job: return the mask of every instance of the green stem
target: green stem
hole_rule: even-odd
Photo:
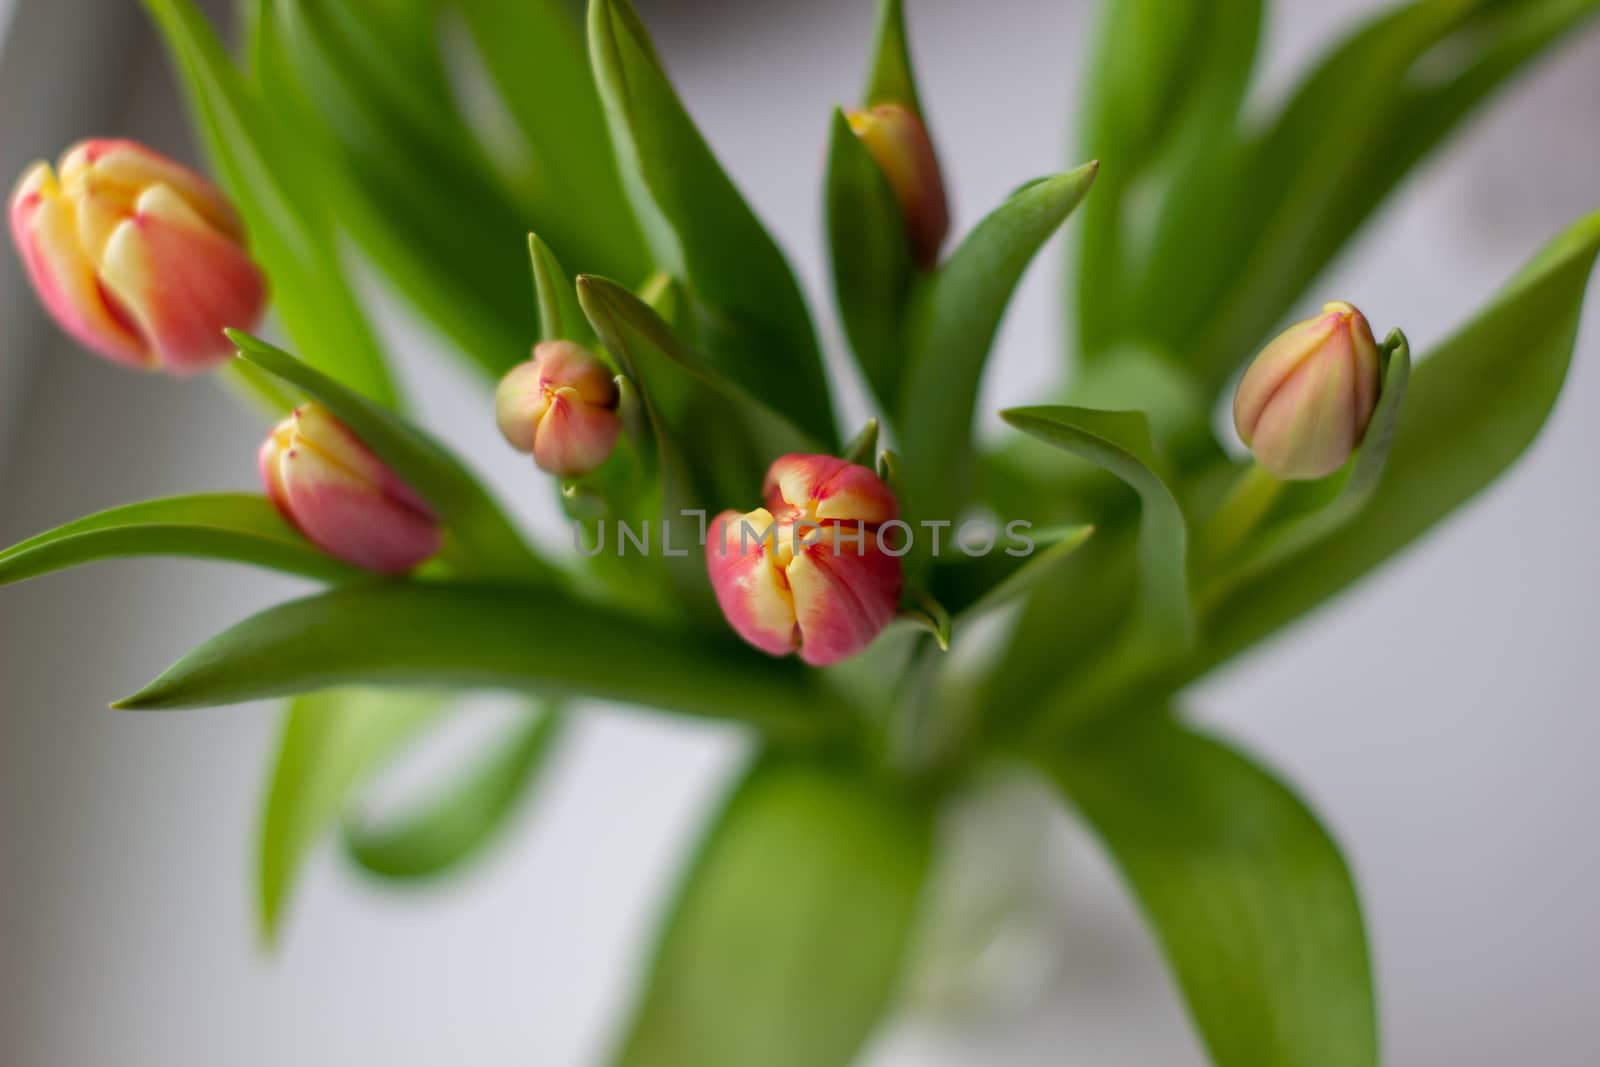
[[[1270,511],[1286,485],[1256,463],[1251,463],[1237,478],[1216,510],[1200,531],[1197,544],[1199,560],[1202,570],[1209,569],[1224,561],[1244,544]]]

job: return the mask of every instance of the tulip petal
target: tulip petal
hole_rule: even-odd
[[[292,523],[293,519],[283,478],[282,460],[293,436],[292,417],[275,428],[258,451],[258,468],[267,496],[282,515]]]
[[[81,177],[98,190],[119,192],[126,203],[134,201],[143,190],[159,185],[171,189],[198,213],[210,227],[237,243],[244,243],[245,231],[238,213],[214,183],[195,171],[148,149],[136,142],[122,139],[91,139],[75,145],[61,159],[62,184],[69,185]]]
[[[548,408],[548,398],[542,381],[539,362],[528,361],[518,365],[506,374],[497,387],[495,396],[496,422],[502,434],[517,451],[530,453],[534,452],[538,426]]]
[[[265,303],[265,279],[241,246],[214,229],[169,186],[153,186],[140,194],[133,215],[118,226],[106,243],[99,269],[102,282],[143,326],[165,369],[182,375],[205,369],[230,358],[234,346],[221,334],[222,327],[253,328]]]
[[[800,658],[811,666],[827,666],[859,653],[894,619],[902,581],[899,560],[878,550],[875,533],[868,530],[866,550],[858,556],[855,545],[840,546],[827,540],[801,550],[789,564],[786,573],[793,596],[795,617],[802,636]]]
[[[1321,315],[1296,324],[1270,342],[1252,362],[1241,381],[1235,396],[1234,407],[1235,428],[1244,443],[1250,446],[1258,433],[1263,414],[1276,393],[1296,371],[1297,366],[1325,343],[1339,324],[1339,315]]]
[[[280,456],[280,477],[293,521],[308,538],[329,553],[352,564],[381,573],[405,573],[438,551],[440,540],[439,528],[431,517],[384,495],[315,448],[298,441]]]
[[[880,104],[866,111],[851,111],[847,116],[851,127],[877,163],[901,208],[908,239],[919,264],[926,268],[937,264],[940,247],[949,228],[948,206],[939,164],[925,126],[913,111],[895,104]]]
[[[296,432],[295,443],[306,443],[356,478],[407,508],[432,518],[432,512],[422,497],[376,456],[346,425],[320,404],[310,403],[297,408],[292,417]]]
[[[895,518],[897,513],[896,501],[888,487],[869,469],[831,456],[791,454],[779,458],[772,465],[767,476],[764,495],[770,509],[776,512],[788,509],[804,510],[814,505],[814,517],[819,520],[856,520],[876,524]]]
[[[1289,479],[1316,479],[1335,472],[1348,458],[1354,446],[1352,421],[1348,411],[1354,387],[1349,358],[1321,358],[1307,361],[1280,386],[1261,415],[1254,445],[1259,462],[1277,477]]]
[[[730,510],[716,517],[706,548],[708,573],[721,610],[732,627],[746,642],[772,655],[785,655],[794,652],[801,636],[796,624],[795,601],[784,575],[773,562],[770,541],[763,543],[762,534],[773,529],[773,516],[763,508],[746,514]]]
[[[13,238],[30,279],[42,303],[62,328],[85,346],[114,361],[142,369],[152,369],[157,363],[127,314],[100,285],[94,266],[79,244],[75,206],[63,196],[48,164],[38,163],[24,175],[12,197],[9,216]]]
[[[586,404],[573,388],[565,387],[555,391],[550,397],[548,408],[538,423],[533,451],[536,464],[543,470],[564,477],[579,477],[600,467],[609,456],[621,431],[621,421],[615,412]]]
[[[553,389],[571,388],[586,404],[604,407],[614,407],[618,401],[618,391],[610,369],[586,349],[573,342],[559,340],[543,342],[536,346],[535,357],[541,370],[541,381],[545,387]]]

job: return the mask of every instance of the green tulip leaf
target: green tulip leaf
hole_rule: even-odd
[[[1378,1043],[1371,968],[1357,894],[1337,846],[1296,796],[1270,774],[1228,747],[1161,716],[1136,716],[1113,731],[1046,763],[1045,769],[1085,818],[1119,867],[1163,951],[1216,1067],[1377,1067]]]
[[[1186,646],[1194,639],[1193,611],[1188,588],[1188,536],[1185,515],[1160,471],[1163,466],[1154,451],[1145,417],[1137,412],[1102,412],[1070,407],[1034,407],[1005,410],[1001,416],[1012,426],[1106,470],[1132,488],[1141,500],[1136,627],[1149,642],[1157,647]]]
[[[580,8],[569,0],[456,0],[454,7],[460,13],[483,60],[487,74],[522,137],[526,156],[513,180],[538,196],[538,217],[559,246],[578,256],[584,268],[631,278],[643,277],[649,268],[647,251],[622,185],[595,82],[587,62]]]
[[[1538,55],[1600,9],[1595,0],[1529,0],[1513,3],[1420,0],[1399,5],[1352,33],[1303,80],[1268,130],[1241,136],[1212,173],[1197,167],[1162,213],[1140,302],[1141,318],[1167,347],[1189,357],[1209,380],[1220,381],[1253,349],[1412,168],[1447,137],[1482,101]]]
[[[894,998],[930,862],[932,827],[930,812],[867,782],[843,777],[811,765],[763,762],[744,779],[714,825],[678,893],[614,1067],[845,1067],[854,1062]]]
[[[972,622],[1022,599],[1059,571],[1062,563],[1073,555],[1093,534],[1094,526],[1080,526],[1027,532],[1030,546],[1024,554],[1021,542],[971,559],[957,555],[953,562],[936,562],[930,573],[931,592],[953,615],[952,626],[955,634]]]
[[[908,622],[931,637],[939,650],[944,653],[949,650],[953,632],[953,621],[951,613],[941,602],[923,590],[908,590],[903,597],[897,616],[900,621]]]
[[[901,105],[921,116],[922,112],[910,55],[903,0],[879,0],[872,67],[863,98],[868,106],[889,103]]]
[[[1544,249],[1473,321],[1419,363],[1410,378],[1381,478],[1358,515],[1329,535],[1240,584],[1215,610],[1207,622],[1207,644],[1195,670],[1203,670],[1276,631],[1352,584],[1438,524],[1508,469],[1535,438],[1559,395],[1571,357],[1585,290],[1600,246],[1600,211],[1583,218]]]
[[[452,788],[390,824],[355,815],[346,816],[342,833],[347,854],[365,871],[385,878],[403,880],[432,877],[456,868],[479,854],[507,825],[535,782],[558,732],[559,716],[548,711],[532,711],[492,748],[478,766]]]
[[[847,462],[873,470],[876,465],[880,432],[879,422],[875,417],[868,420],[856,437],[846,446],[841,455]]]
[[[263,941],[272,945],[280,931],[293,886],[311,852],[335,826],[358,786],[444,710],[444,698],[427,692],[381,692],[366,690],[332,690],[295,699],[288,709],[268,785],[258,841],[258,918]]]
[[[952,519],[965,499],[973,458],[972,422],[983,369],[1007,304],[1025,269],[1045,241],[1059,228],[1092,185],[1098,165],[1091,165],[1029,185],[985,218],[924,287],[911,312],[909,353],[898,413],[901,453],[914,460],[906,465],[907,509],[920,518]]]
[[[812,436],[781,411],[770,406],[742,386],[738,380],[725,376],[708,355],[693,348],[649,304],[615,281],[586,274],[577,280],[578,299],[598,333],[638,382],[647,399],[655,395],[663,383],[660,367],[663,360],[708,386],[745,416],[760,420],[784,450],[815,451],[823,447],[820,440]],[[679,386],[676,392],[681,396],[694,391]]]
[[[291,355],[241,331],[228,331],[228,336],[239,348],[239,358],[277,377],[322,403],[407,484],[420,494],[468,552],[460,567],[480,574],[514,578],[545,575],[550,569],[530,551],[511,521],[465,467],[447,449],[401,418],[374,404]]]
[[[573,216],[569,203],[543,199],[554,193],[548,182],[526,181],[514,186],[500,176],[461,109],[439,43],[438,4],[431,0],[396,0],[377,18],[363,0],[274,0],[273,13],[294,70],[320,123],[300,135],[323,144],[330,159],[326,179],[309,194],[332,205],[344,226],[402,293],[487,373],[496,378],[525,354],[537,331],[534,308],[526,299],[524,234],[540,231],[573,262],[576,258],[552,228]],[[588,89],[579,81],[574,97]]]
[[[901,209],[879,166],[850,127],[845,115],[836,109],[831,126],[826,196],[829,238],[835,297],[851,348],[875,396],[888,410],[893,410],[903,370],[903,324],[911,294],[915,270]]]
[[[640,20],[626,0],[590,0],[589,21],[591,58],[628,193],[659,267],[687,284],[694,301],[707,312],[701,318],[704,346],[719,373],[788,418],[832,451],[837,442],[828,387],[806,304],[784,256],[715,159],[670,84]]]
[[[246,563],[326,581],[345,581],[362,573],[324,554],[284,520],[266,497],[239,493],[216,493],[155,500],[110,509],[66,524],[26,540],[0,553],[0,585],[7,584],[100,560],[138,556],[175,556]]]
[[[394,406],[396,395],[381,351],[340,262],[332,217],[317,189],[303,153],[291,149],[296,134],[275,121],[273,109],[252,94],[209,25],[190,0],[145,0],[180,74],[210,158],[249,228],[251,251],[271,279],[273,301],[289,333],[302,348],[319,352],[318,368],[377,403]],[[233,326],[250,329],[255,323],[239,322]]]
[[[727,636],[686,633],[682,625],[668,628],[577,601],[554,589],[432,581],[379,583],[344,588],[270,608],[199,646],[143,690],[116,705],[136,710],[211,706],[347,686],[377,688],[495,689],[548,697],[593,697],[694,715],[750,723],[781,739],[808,738],[834,726],[849,707],[815,674],[794,661],[772,659]]]
[[[593,344],[595,336],[577,301],[575,283],[565,271],[547,244],[535,234],[530,234],[528,240],[534,280],[536,301],[540,317],[540,339],[544,341],[566,340],[585,345]]]
[[[1102,4],[1101,27],[1084,87],[1083,155],[1105,163],[1094,197],[1085,206],[1076,270],[1076,321],[1081,355],[1110,357],[1112,345],[1138,331],[1138,323],[1127,321],[1137,249],[1129,246],[1137,228],[1130,224],[1130,189],[1170,175],[1179,182],[1192,175],[1190,162],[1231,138],[1249,80],[1262,25],[1262,0],[1108,0]]]
[[[611,283],[584,275],[577,282],[578,301],[605,346],[624,371],[625,398],[643,417],[624,409],[624,426],[634,447],[652,473],[659,490],[659,518],[668,539],[677,546],[697,544],[700,524],[693,512],[712,508],[718,496],[699,484],[696,459],[689,446],[699,440],[704,452],[749,460],[748,450],[721,447],[733,416],[722,393],[702,389],[703,380],[686,366],[699,361],[654,308]],[[654,557],[675,590],[682,607],[711,619],[717,611],[699,554],[676,558],[663,553]],[[674,303],[676,285],[666,284],[654,292],[658,304]],[[720,404],[708,418],[692,405]],[[744,481],[760,477],[747,469]],[[673,348],[676,358],[662,346]]]

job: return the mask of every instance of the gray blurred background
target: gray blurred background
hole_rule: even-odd
[[[460,878],[408,893],[371,885],[325,848],[304,879],[277,956],[257,952],[252,932],[253,829],[278,713],[266,704],[190,713],[117,714],[105,709],[201,638],[300,587],[290,580],[215,565],[148,561],[102,565],[0,591],[0,1063],[24,1067],[334,1064],[586,1064],[595,1060],[624,1004],[665,884],[740,749],[731,733],[600,708],[586,715],[537,798],[491,857]],[[1593,460],[1600,451],[1600,289],[1593,288],[1569,387],[1542,439],[1507,479],[1378,579],[1201,687],[1190,701],[1203,717],[1281,769],[1330,823],[1358,874],[1373,938],[1387,1060],[1405,1066],[1600,1063],[1594,1016],[1600,984],[1600,851],[1595,838],[1600,524]],[[1380,330],[1399,323],[1425,353],[1559,228],[1600,201],[1600,33],[1591,31],[1515,86],[1411,181],[1313,296],[1356,301]],[[72,349],[35,309],[10,252],[0,255],[0,541],[7,543],[105,505],[201,489],[252,486],[260,427],[204,381],[179,385],[126,373]],[[1001,1003],[948,1017],[919,1000],[883,1030],[868,1061],[874,1066],[1201,1064],[1202,1056],[1149,938],[1102,856],[1078,828],[1056,816],[1031,873],[1057,903],[1037,923],[1053,966]],[[656,2],[641,5],[680,87],[721,157],[792,255],[819,307],[827,306],[817,190],[828,107],[858,92],[871,16],[866,0]],[[961,228],[1024,179],[1064,166],[1091,11],[1089,0],[913,0],[913,37]],[[184,157],[193,151],[165,63],[136,6],[123,0],[0,0],[0,180],[84,134],[127,134]],[[495,439],[483,389],[455,374],[425,327],[390,308],[383,324],[427,424],[474,457],[539,530],[558,531],[546,487]],[[1036,400],[1058,377],[1061,255],[1053,250],[1035,267],[1005,325],[982,410]],[[1262,89],[1277,92],[1323,40],[1381,0],[1277,0]],[[427,778],[453,751],[400,773]]]

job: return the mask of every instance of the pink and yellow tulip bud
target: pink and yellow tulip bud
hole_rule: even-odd
[[[717,517],[706,546],[709,577],[725,618],[745,641],[774,656],[796,652],[805,663],[819,667],[839,662],[863,650],[895,616],[902,583],[901,562],[881,527],[896,518],[897,504],[892,492],[871,470],[826,455],[786,455],[769,469],[764,493],[767,506],[744,514],[730,510]]]
[[[39,298],[59,324],[84,345],[115,362],[184,376],[225,362],[235,351],[222,332],[225,327],[252,329],[263,312],[266,280],[245,249],[243,226],[231,205],[208,179],[136,143],[123,140],[89,140],[76,145],[61,158],[58,172],[44,162],[35,163],[19,181],[10,203],[11,233]]]
[[[326,553],[359,567],[389,575],[407,572],[435,554],[441,545],[441,527],[423,500],[364,445],[344,424],[318,404],[305,404],[276,427],[260,449],[258,463],[267,494],[286,519]]]
[[[610,456],[623,425],[618,412],[619,392],[609,367],[582,346],[568,341],[545,341],[535,347],[533,359],[512,369],[500,383],[496,393],[496,418],[502,434],[515,449],[532,454],[539,468],[562,479],[580,477],[597,469]]]
[[[1282,480],[1314,480],[1340,470],[1362,440],[1375,409],[1380,385],[1379,348],[1365,317],[1348,302],[1327,303],[1321,314],[1292,326],[1264,348],[1249,367],[1239,385],[1234,402],[1234,422],[1239,435],[1267,472]]]
[[[940,249],[949,228],[948,207],[940,167],[925,126],[915,112],[896,104],[879,104],[868,109],[847,111],[846,118],[851,128],[878,164],[899,204],[914,257],[921,267],[930,268],[937,263]]]

